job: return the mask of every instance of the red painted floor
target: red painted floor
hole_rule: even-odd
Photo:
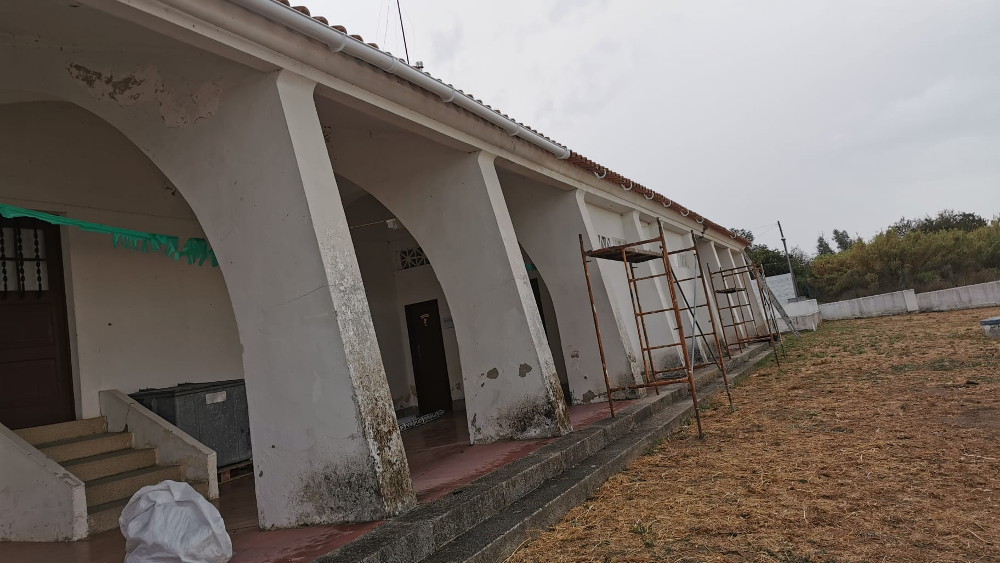
[[[456,412],[419,427],[405,431],[402,435],[418,502],[429,502],[549,443],[555,439],[544,439],[471,445],[464,412]],[[309,561],[353,540],[382,523],[318,526],[286,530],[262,531],[257,528],[256,502],[253,476],[249,476],[220,485],[219,508],[234,544],[234,563],[292,562]],[[124,558],[124,539],[118,530],[113,530],[76,542],[50,543],[0,542],[0,561],[24,563],[74,562],[81,563],[120,563]],[[579,430],[609,415],[607,403],[572,406],[569,411],[574,430]],[[623,407],[632,401],[617,403]]]

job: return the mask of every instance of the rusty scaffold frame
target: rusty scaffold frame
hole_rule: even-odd
[[[611,415],[615,417],[614,392],[652,388],[658,395],[660,386],[687,383],[697,422],[699,437],[703,436],[694,370],[715,364],[720,370],[731,409],[732,399],[726,366],[722,354],[721,338],[716,328],[708,298],[708,289],[698,253],[695,235],[691,233],[692,246],[671,251],[668,247],[662,223],[657,221],[658,236],[640,241],[587,251],[584,245],[583,234],[579,236],[580,248],[591,306]],[[618,386],[611,385],[590,272],[590,258],[622,262],[627,279],[643,363],[643,382]],[[644,311],[639,286],[640,282],[654,282],[660,278],[665,278],[671,302],[671,306]],[[673,329],[678,335],[667,343],[653,343],[646,317],[658,314],[673,318]],[[685,253],[693,253],[697,266],[695,275],[681,279],[677,278],[669,257]],[[654,351],[680,346],[682,366],[656,368]],[[662,266],[662,272],[653,271],[652,275],[637,275],[635,265],[658,260]],[[713,358],[711,362],[696,359],[694,355],[696,339],[700,336],[705,345],[703,351]],[[707,308],[710,331],[703,331],[697,317],[697,308]],[[693,305],[688,299],[681,284],[696,280]],[[692,333],[688,338],[682,312],[688,312]],[[698,284],[705,296],[705,303],[698,304]],[[716,351],[712,351],[706,336],[714,337]],[[675,378],[669,375],[683,370],[684,375]],[[678,296],[685,303],[682,308]]]
[[[773,315],[774,308],[765,294],[763,272],[752,261],[744,265],[712,271],[709,266],[709,284],[714,295],[727,354],[731,355],[734,350],[741,352],[751,344],[758,342],[769,342],[773,352],[776,364],[780,365],[776,342],[780,342],[780,334],[776,320]],[[760,322],[754,312],[750,297],[751,292],[757,294],[764,321]],[[724,333],[731,328],[736,341],[731,341]],[[753,280],[757,280],[757,291],[753,290]],[[726,314],[732,322],[726,323]],[[716,285],[716,275],[720,283]]]

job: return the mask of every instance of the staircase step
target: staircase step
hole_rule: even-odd
[[[132,447],[132,434],[125,432],[120,433],[109,433],[88,435],[75,438],[60,440],[52,442],[40,443],[36,447],[51,459],[59,463]]]
[[[122,449],[68,461],[61,464],[71,473],[83,481],[89,481],[137,469],[155,466],[157,459],[155,449],[145,448],[147,449]]]
[[[41,426],[20,429],[13,431],[30,444],[36,445],[77,438],[89,435],[107,433],[107,420],[105,416]]]
[[[685,383],[659,388],[659,394],[623,408],[614,417],[596,421],[490,473],[438,500],[422,505],[407,513],[391,519],[358,539],[317,559],[315,563],[402,563],[458,561],[502,561],[525,539],[527,528],[537,523],[556,521],[573,505],[582,501],[610,476],[647,450],[694,412]],[[748,374],[747,369],[770,352],[765,343],[751,348],[727,363],[732,382]],[[707,368],[696,373],[700,398],[706,400],[720,389],[718,369]]]
[[[133,470],[85,482],[88,508],[122,499],[128,499],[142,487],[158,483],[165,480],[183,481],[183,469],[177,465],[155,466]]]
[[[92,506],[88,508],[88,516],[89,534],[92,535],[119,527],[119,518],[124,508],[131,498],[131,496],[109,502]],[[199,481],[190,483],[194,489],[207,498],[208,490],[208,481]]]
[[[98,505],[88,508],[88,534],[92,535],[119,527],[119,518],[124,508],[130,500],[130,497]]]

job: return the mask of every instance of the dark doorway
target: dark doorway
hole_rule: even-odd
[[[413,369],[420,414],[426,414],[441,410],[451,411],[452,407],[451,395],[443,337],[437,299],[404,306],[405,310]]]
[[[8,219],[0,217],[0,422],[9,428],[15,429],[69,421],[75,419],[72,374],[70,362],[65,293],[59,227],[28,218]]]

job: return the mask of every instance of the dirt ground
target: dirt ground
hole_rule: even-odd
[[[704,442],[690,428],[679,432],[607,482],[591,499],[570,511],[562,522],[523,545],[509,561],[775,561],[803,563],[837,561],[1000,561],[1000,341],[985,339],[977,321],[1000,313],[998,308],[826,323],[820,330],[786,342],[788,355],[779,369],[767,362],[734,391],[735,413],[718,400],[703,409]]]

